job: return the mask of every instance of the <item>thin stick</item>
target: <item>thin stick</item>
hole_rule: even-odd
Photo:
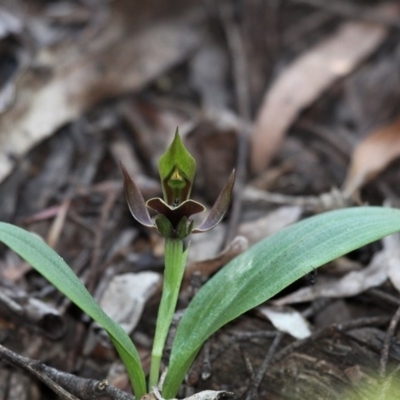
[[[324,328],[316,331],[311,335],[304,339],[300,339],[293,342],[283,348],[274,356],[273,361],[275,363],[283,359],[289,354],[300,347],[309,342],[315,341],[323,335],[326,334],[326,329],[337,329],[340,331],[346,331],[360,327],[367,326],[372,326],[387,323],[388,319],[387,317],[364,317],[366,318],[361,318],[351,321],[339,324],[333,324],[328,328]]]
[[[251,400],[257,398],[257,392],[260,385],[268,368],[277,349],[284,335],[282,332],[277,332],[277,333],[268,351],[266,356],[263,361],[258,371],[255,376],[254,380],[248,393],[246,400]]]
[[[110,214],[117,199],[120,193],[120,190],[111,190],[106,193],[106,199],[102,207],[99,223],[95,233],[93,253],[92,254],[88,277],[87,280],[87,288],[91,294],[93,293],[98,281],[100,268],[99,266],[101,255],[103,241],[107,223],[109,219]]]
[[[388,360],[391,341],[394,336],[395,332],[400,320],[400,307],[398,307],[390,322],[388,330],[387,330],[385,338],[381,355],[380,364],[380,368],[379,373],[381,379],[384,379],[386,375],[386,368]]]
[[[396,18],[391,17],[386,14],[376,12],[376,8],[370,7],[359,7],[344,1],[340,1],[331,2],[324,0],[290,0],[292,3],[309,5],[332,13],[344,17],[372,22],[384,25],[384,26],[400,28],[400,21]]]
[[[242,332],[235,335],[231,337],[220,346],[219,346],[217,351],[209,358],[211,362],[217,359],[217,358],[234,344],[237,342],[250,340],[254,338],[271,338],[276,336],[276,331],[256,331],[252,332]]]
[[[242,203],[242,194],[246,176],[247,168],[246,164],[249,145],[249,139],[250,131],[249,127],[250,115],[250,95],[248,81],[248,68],[245,50],[240,30],[233,18],[233,14],[232,5],[225,5],[219,7],[220,15],[225,32],[232,61],[235,86],[235,90],[239,114],[243,122],[240,123],[240,131],[238,135],[238,149],[236,167],[236,181],[233,193],[233,198],[231,211],[231,215],[227,232],[224,242],[224,248],[234,238],[239,220]]]
[[[52,390],[63,400],[95,400],[100,398],[104,400],[134,400],[134,397],[112,386],[108,385],[107,381],[99,381],[92,379],[81,378],[71,374],[57,370],[42,363],[42,362],[25,357],[15,353],[0,344],[0,357],[9,363],[18,367],[28,372],[47,385]]]
[[[49,387],[58,395],[64,400],[79,400],[79,399],[67,391],[65,390],[46,375],[41,372],[37,370],[39,363],[36,361],[23,357],[0,345],[0,357],[6,360],[6,361],[27,371]]]

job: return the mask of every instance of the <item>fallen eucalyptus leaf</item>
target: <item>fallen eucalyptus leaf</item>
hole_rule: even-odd
[[[349,74],[387,38],[388,29],[381,26],[363,22],[345,22],[329,37],[322,40],[308,51],[302,54],[281,74],[267,91],[257,116],[254,131],[251,137],[251,166],[254,173],[261,173],[269,164],[279,148],[285,135],[302,110],[310,105],[321,96],[323,92],[339,79]],[[389,10],[392,14],[398,11],[391,6]],[[381,7],[375,11],[381,11]]]
[[[343,191],[345,195],[350,197],[367,183],[373,179],[389,165],[394,160],[400,156],[400,116],[396,120],[385,126],[376,129],[357,145],[352,155],[350,165],[345,182],[343,186]]]

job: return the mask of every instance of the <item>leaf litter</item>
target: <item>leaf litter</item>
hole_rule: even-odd
[[[353,152],[347,176],[342,189],[345,195],[349,197],[355,194],[366,184],[376,177],[389,166],[390,163],[400,157],[400,117],[397,117],[394,121],[373,131],[357,144]]]
[[[270,163],[281,145],[283,138],[302,110],[309,106],[320,97],[322,93],[338,80],[349,74],[366,58],[371,55],[386,38],[389,31],[382,26],[359,22],[347,22],[338,27],[336,32],[327,39],[323,40],[289,65],[267,90],[262,104],[258,112],[252,136],[252,172],[261,173]],[[389,13],[397,12],[390,7],[385,10]]]
[[[123,200],[119,160],[126,165],[147,199],[160,194],[156,169],[157,160],[169,142],[177,125],[198,162],[198,180],[194,189],[195,198],[211,205],[237,160],[243,130],[253,130],[252,149],[241,167],[246,172],[238,223],[231,228],[226,221],[212,235],[190,242],[192,259],[189,264],[176,320],[204,281],[252,244],[307,215],[354,204],[355,200],[380,205],[389,193],[394,205],[400,195],[396,167],[388,168],[398,156],[396,94],[394,73],[398,60],[396,41],[397,5],[383,4],[390,15],[380,16],[381,6],[335,6],[334,10],[320,2],[288,2],[283,13],[275,5],[250,2],[244,10],[234,9],[231,20],[209,1],[206,7],[180,2],[151,2],[141,5],[119,0],[104,8],[105,3],[71,2],[49,5],[34,1],[31,9],[21,8],[18,1],[0,18],[2,46],[15,61],[10,75],[3,75],[4,57],[0,60],[0,102],[4,112],[0,117],[0,219],[15,222],[49,240],[93,292],[132,335],[147,369],[162,270],[162,239],[136,225],[129,217]],[[212,398],[223,388],[243,399],[252,393],[264,398],[272,394],[278,398],[310,397],[309,385],[333,399],[343,399],[341,382],[347,382],[352,370],[362,377],[373,378],[369,366],[380,361],[376,349],[398,302],[399,273],[398,237],[360,251],[318,271],[315,282],[305,278],[287,290],[280,301],[292,303],[289,313],[267,303],[259,308],[269,314],[269,320],[254,309],[214,336],[199,356],[179,397],[192,399],[193,391],[217,389]],[[16,311],[5,314],[0,303],[0,324],[5,345],[51,363],[56,368],[100,379],[109,376],[112,383],[129,393],[129,382],[107,341],[50,286],[8,252],[0,252],[1,279],[19,288],[27,297],[49,305],[67,330],[61,340],[53,341],[30,324],[18,325]],[[1,368],[0,383],[19,390],[7,398],[48,399],[31,378]],[[321,320],[358,325],[353,338],[330,327],[321,334]],[[252,367],[267,363],[266,377],[255,390]],[[235,105],[244,103],[240,93],[251,92],[247,120]],[[380,300],[371,307],[363,302],[382,288]],[[250,77],[240,74],[239,62],[247,61]],[[269,350],[277,333],[284,339],[278,348]],[[13,288],[2,305],[11,305],[17,290]],[[124,290],[110,290],[128,277]],[[136,300],[123,302],[125,288]],[[227,233],[234,239],[222,250]],[[344,349],[351,349],[352,357],[340,356]],[[259,175],[252,181],[248,166]],[[268,15],[268,26],[263,29],[265,10]],[[240,38],[232,47],[232,32]],[[353,381],[350,391],[361,390]],[[303,371],[305,379],[298,379],[297,371]],[[290,350],[277,361],[287,345]],[[270,351],[278,356],[268,362]],[[374,325],[366,336],[367,323]],[[273,168],[265,169],[274,160]]]

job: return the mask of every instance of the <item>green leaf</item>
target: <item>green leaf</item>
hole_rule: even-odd
[[[18,227],[4,222],[0,222],[0,240],[17,253],[75,304],[87,314],[96,321],[106,330],[110,337],[126,367],[133,387],[136,398],[140,399],[146,392],[145,376],[141,365],[140,358],[135,347],[126,332],[103,311],[90,294],[79,279],[61,257],[44,242],[36,236]]]
[[[177,128],[174,139],[164,155],[159,159],[159,171],[162,184],[164,199],[168,205],[173,205],[177,199],[179,204],[188,199],[190,195],[196,168],[196,163],[194,159],[185,147],[179,135],[178,129]]]
[[[400,230],[400,210],[380,207],[360,207],[334,211],[312,217],[286,228],[274,235],[261,241],[230,262],[202,287],[186,310],[178,327],[172,349],[168,371],[163,388],[163,396],[168,399],[175,396],[184,377],[201,347],[210,336],[224,325],[249,310],[264,302],[301,277],[318,267],[338,257],[376,240]]]

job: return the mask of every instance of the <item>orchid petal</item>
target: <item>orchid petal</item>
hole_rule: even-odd
[[[174,210],[180,210],[181,213],[188,217],[194,214],[200,213],[205,211],[206,209],[202,204],[196,201],[189,199],[184,202]]]
[[[154,228],[154,224],[150,216],[146,206],[145,202],[141,193],[132,179],[125,168],[121,162],[120,165],[123,173],[124,181],[124,187],[126,199],[131,213],[134,218],[140,223],[145,226],[149,227]]]
[[[146,201],[145,206],[155,211],[160,214],[165,214],[169,213],[172,209],[169,205],[164,202],[165,201],[158,197],[156,198],[152,198]]]
[[[177,207],[172,207],[167,204],[160,198],[153,198],[146,201],[146,206],[152,209],[158,213],[166,216],[166,217],[171,223],[174,229],[175,229],[180,221],[184,217],[189,218],[191,215],[205,211],[205,208],[202,204],[190,199],[185,201]]]
[[[229,207],[230,201],[232,196],[232,192],[235,180],[235,170],[233,170],[226,185],[219,195],[210,212],[206,218],[201,224],[201,225],[192,231],[192,233],[198,233],[210,230],[218,224],[222,219]]]

